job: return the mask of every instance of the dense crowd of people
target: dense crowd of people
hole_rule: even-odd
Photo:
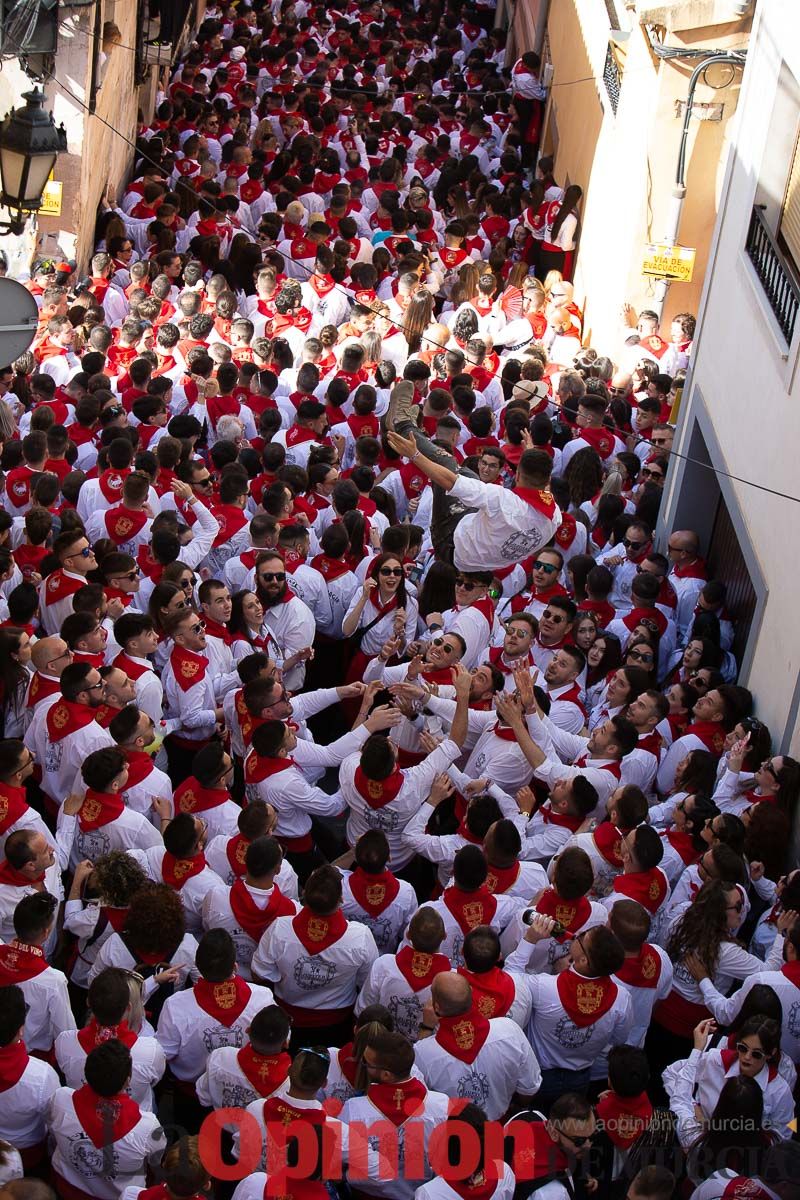
[[[3,489],[0,534],[0,1182],[11,1199],[156,1200],[202,1197],[386,1200],[603,1200],[786,1200],[798,1194],[797,1068],[800,1063],[800,873],[788,860],[800,764],[780,753],[737,674],[741,633],[692,529],[654,535],[695,320],[679,313],[662,336],[656,313],[624,310],[618,346],[588,347],[571,278],[582,189],[560,187],[538,145],[545,94],[535,53],[512,59],[489,2],[353,0],[329,10],[302,0],[211,6],[140,136],[129,186],[101,216],[90,278],[57,261],[37,261],[28,284],[41,313],[32,349],[0,375]],[[466,1130],[476,1151],[459,1172]]]

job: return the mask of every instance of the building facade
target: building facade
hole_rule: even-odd
[[[756,694],[759,714],[772,730],[777,751],[800,756],[800,634],[797,617],[796,583],[800,549],[800,503],[773,493],[800,499],[795,448],[800,442],[800,381],[798,375],[800,324],[800,12],[780,0],[760,0],[747,56],[740,110],[720,197],[720,212],[710,251],[697,329],[696,354],[684,394],[676,450],[686,457],[674,460],[662,511],[664,530],[691,527],[700,531],[706,553],[723,578],[727,575],[736,617],[743,613],[740,680]]]
[[[658,4],[640,0],[527,0],[517,5],[514,26],[514,52],[541,47],[545,76],[550,81],[541,148],[555,158],[555,175],[560,184],[577,184],[583,188],[575,282],[578,301],[585,306],[585,331],[594,346],[612,353],[620,344],[620,311],[627,301],[637,310],[658,306],[657,281],[641,273],[646,244],[660,242],[668,228],[689,80],[701,57],[713,50],[741,50],[748,44],[752,5],[731,0],[679,0]],[[686,152],[686,194],[678,233],[680,243],[697,250],[693,281],[671,285],[663,309],[665,324],[679,311],[697,311],[713,231],[732,118],[737,108],[742,69],[722,64],[701,78],[695,93]]]

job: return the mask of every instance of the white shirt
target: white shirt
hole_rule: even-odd
[[[233,912],[230,902],[230,889],[226,886],[218,886],[209,891],[203,903],[202,915],[203,925],[206,930],[221,928],[228,930],[232,937],[236,948],[237,969],[245,980],[252,979],[251,962],[257,943],[239,924]],[[259,889],[243,881],[247,891],[259,909],[264,910],[268,905],[275,890],[271,887],[267,890]],[[295,904],[295,913],[299,907]]]
[[[201,679],[186,690],[181,689],[176,680],[171,660],[169,658],[163,671],[162,678],[166,702],[166,714],[169,719],[180,723],[175,732],[182,738],[192,741],[204,741],[213,735],[216,723],[215,709],[217,705],[210,663]]]
[[[350,887],[352,871],[341,871],[343,888],[343,901],[342,906],[344,914],[349,921],[358,921],[369,929],[373,936],[379,953],[394,952],[397,948],[406,926],[418,907],[417,897],[413,887],[405,881],[399,880],[400,889],[392,902],[377,916],[364,909],[355,898]]]
[[[204,899],[209,890],[222,885],[219,877],[206,865],[202,870],[186,881],[177,893],[181,900],[186,918],[187,931],[200,934],[202,928],[201,912]],[[147,869],[151,879],[157,883],[165,882],[162,871],[163,858],[166,852],[163,843],[146,850]]]
[[[113,1143],[113,1155],[105,1148],[97,1148],[85,1132],[76,1115],[72,1098],[74,1090],[62,1086],[53,1095],[49,1105],[48,1125],[55,1144],[52,1160],[53,1169],[73,1186],[101,1200],[117,1200],[124,1188],[131,1186],[142,1190],[145,1186],[145,1169],[150,1160],[158,1161],[166,1146],[166,1139],[157,1117],[151,1113],[142,1113],[139,1122],[124,1137]]]
[[[616,983],[627,992],[631,1000],[633,1015],[633,1021],[627,1040],[629,1045],[643,1047],[654,1007],[670,993],[673,980],[673,967],[670,958],[660,946],[651,945],[652,950],[659,956],[661,967],[657,985],[651,988],[628,984],[619,979],[616,975],[612,976]]]
[[[74,871],[80,861],[87,859],[92,862],[114,850],[147,849],[163,845],[161,835],[145,817],[139,813],[124,809],[119,815],[102,826],[83,831],[77,816],[65,814],[63,808],[58,811],[57,830],[60,838],[67,845],[71,840],[70,870]]]
[[[361,640],[360,649],[366,656],[371,658],[378,654],[383,646],[393,635],[396,609],[392,609],[376,621],[380,609],[373,602],[372,598],[368,598],[364,606],[354,632],[372,625]],[[416,636],[418,613],[418,602],[411,595],[407,594],[405,609],[406,615],[404,634],[406,643],[413,641]],[[356,591],[353,595],[344,619],[354,610],[360,600],[360,591]]]
[[[468,1063],[450,1054],[438,1041],[436,1035],[417,1041],[415,1048],[415,1060],[428,1086],[444,1092],[450,1097],[467,1099],[481,1107],[490,1120],[497,1120],[505,1114],[515,1093],[530,1096],[537,1092],[541,1084],[541,1072],[534,1052],[520,1026],[506,1016],[489,1021],[489,1035],[473,1061]]]
[[[254,1103],[266,1099],[280,1091],[284,1085],[265,1096],[256,1090],[245,1075],[238,1063],[239,1047],[229,1046],[222,1046],[211,1051],[204,1071],[197,1081],[196,1088],[198,1099],[204,1107],[215,1108],[230,1107],[245,1108]]]
[[[443,899],[426,902],[426,907],[432,908],[440,914],[445,927],[445,936],[441,944],[439,952],[449,957],[454,968],[463,965],[463,945],[465,934]],[[526,901],[519,898],[501,895],[494,897],[496,903],[495,910],[491,920],[486,922],[499,936],[517,913],[522,911],[526,906]]]
[[[282,666],[285,660],[297,652],[313,645],[315,630],[314,616],[308,606],[297,596],[293,595],[288,601],[264,609],[264,622],[276,649],[275,658],[278,666]],[[283,675],[284,686],[291,691],[301,691],[305,677],[305,663],[301,662]]]
[[[166,1060],[162,1049],[155,1037],[139,1035],[130,1048],[132,1063],[132,1077],[126,1091],[139,1105],[143,1112],[153,1112],[155,1108],[152,1088],[162,1077],[166,1068]],[[59,1035],[55,1044],[55,1058],[69,1088],[79,1089],[85,1081],[85,1064],[87,1055],[79,1041],[77,1030],[69,1030]]]
[[[560,510],[556,507],[553,518],[547,517],[510,490],[459,475],[449,493],[475,512],[468,513],[459,521],[454,534],[454,561],[457,568],[464,571],[484,571],[511,565],[530,555],[553,537],[561,522]]]
[[[227,854],[227,847],[231,839],[224,835],[218,835],[207,843],[204,853],[209,866],[229,888],[237,877],[231,867]],[[298,883],[296,873],[288,861],[284,858],[279,871],[275,878],[275,882],[281,890],[282,894],[294,900],[298,900]]]
[[[240,1048],[246,1044],[246,1030],[257,1013],[275,1002],[270,989],[262,985],[248,984],[251,994],[243,1010],[230,1025],[223,1025],[197,1003],[194,988],[177,992],[165,1000],[158,1023],[157,1036],[175,1078],[194,1082],[205,1070],[209,1054],[220,1046],[232,1046]]]
[[[416,1190],[415,1195],[415,1200],[456,1200],[461,1195],[443,1178],[438,1176]],[[515,1176],[510,1166],[506,1163],[498,1164],[500,1171],[500,1177],[490,1200],[512,1200],[515,1188]]]
[[[93,720],[83,727],[55,742],[50,739],[46,723],[50,705],[38,705],[23,740],[26,746],[35,756],[42,769],[42,788],[59,807],[75,787],[81,764],[94,751],[115,744],[109,732]],[[83,791],[78,778],[79,789]]]
[[[393,1169],[381,1155],[379,1141],[377,1147],[372,1139],[368,1139],[367,1162],[367,1179],[359,1178],[357,1182],[358,1190],[385,1200],[411,1200],[418,1184],[427,1180],[433,1175],[425,1154],[425,1176],[423,1180],[408,1179],[405,1164],[405,1143],[409,1135],[409,1127],[423,1125],[422,1133],[415,1132],[415,1146],[421,1141],[426,1149],[433,1130],[447,1119],[449,1101],[445,1093],[429,1090],[425,1096],[422,1108],[397,1128],[397,1168]],[[377,1123],[384,1124],[387,1119],[367,1096],[353,1096],[343,1107],[341,1119],[348,1126],[358,1123],[368,1128]],[[415,1159],[420,1156],[415,1150]]]
[[[590,1068],[597,1057],[611,1046],[625,1043],[633,1021],[632,1005],[628,993],[620,987],[613,1006],[592,1024],[581,1027],[575,1025],[565,1012],[557,990],[558,976],[538,974],[529,977],[533,1003],[533,1011],[528,1034],[542,1069],[584,1070]],[[524,970],[532,945],[524,939],[505,963],[511,969]]]
[[[411,988],[397,965],[395,954],[384,954],[373,963],[368,976],[359,994],[355,1008],[356,1016],[371,1004],[382,1004],[391,1012],[396,1029],[413,1042],[417,1037],[424,1006],[431,1000],[431,987],[427,986],[416,991]]]
[[[363,984],[378,954],[374,939],[367,927],[350,921],[342,937],[320,953],[310,955],[292,928],[292,917],[278,917],[265,932],[252,958],[252,970],[255,977],[274,983],[274,992],[281,1000],[300,1008],[338,1010],[350,1008],[355,1002],[357,991]]]
[[[0,887],[0,941],[10,943],[16,936],[13,923],[14,910],[22,898],[36,893],[37,889],[31,885],[24,884],[19,886],[11,883],[2,883]],[[57,860],[45,871],[44,890],[62,902],[64,895],[60,866]],[[44,946],[46,957],[54,949],[57,936],[55,932]]]
[[[19,984],[28,1007],[25,1020],[23,1037],[28,1051],[50,1051],[57,1036],[63,1031],[75,1029],[76,1025],[69,999],[66,976],[49,965],[42,973]]]
[[[405,827],[427,797],[436,775],[445,770],[460,755],[460,748],[447,738],[421,763],[403,771],[403,784],[394,799],[381,808],[371,808],[355,786],[355,773],[360,763],[360,756],[353,755],[342,762],[339,779],[342,799],[351,808],[347,824],[347,837],[350,847],[354,846],[361,835],[370,829],[378,829],[386,835],[390,848],[389,869],[396,872],[411,860],[414,852],[402,842]]]
[[[0,1093],[0,1137],[19,1149],[27,1149],[45,1141],[47,1131],[45,1116],[50,1099],[60,1087],[59,1079],[53,1067],[36,1057],[30,1056],[25,1071],[16,1084]]]

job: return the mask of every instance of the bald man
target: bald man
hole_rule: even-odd
[[[40,639],[33,644],[31,660],[34,668],[34,673],[28,688],[26,700],[27,724],[31,719],[38,706],[43,704],[47,709],[60,694],[59,680],[66,666],[72,663],[73,655],[65,640],[57,634]]]
[[[675,619],[678,633],[678,645],[685,645],[693,620],[699,594],[708,578],[708,573],[705,562],[700,556],[700,544],[698,534],[691,530],[679,530],[672,533],[669,538],[668,551],[671,567],[668,578],[676,593],[678,600]]]
[[[431,991],[431,1003],[425,1007],[415,1050],[416,1064],[429,1088],[442,1092],[454,1099],[468,1097],[482,1108],[490,1120],[498,1120],[506,1113],[515,1095],[527,1099],[536,1094],[541,1082],[540,1068],[529,1042],[520,1027],[507,1016],[490,1020],[483,1016],[474,1002],[472,987],[463,975],[448,973],[435,976]]]

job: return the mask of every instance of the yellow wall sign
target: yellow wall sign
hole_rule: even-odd
[[[43,194],[42,203],[37,215],[44,216],[60,216],[62,209],[62,195],[63,183],[51,180],[46,183]]]
[[[678,245],[660,244],[649,244],[645,246],[641,273],[683,282],[690,282],[692,278],[696,254],[696,250]]]

